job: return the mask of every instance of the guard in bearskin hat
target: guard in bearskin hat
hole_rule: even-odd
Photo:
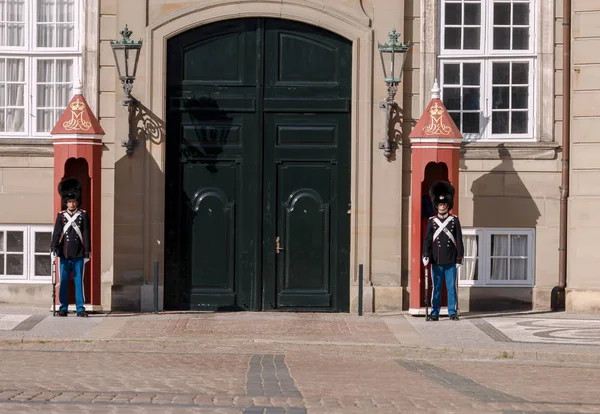
[[[463,260],[464,250],[461,226],[458,217],[449,213],[453,206],[454,188],[450,183],[443,181],[433,183],[429,192],[436,214],[429,218],[427,225],[423,242],[422,260],[425,267],[431,263],[433,289],[432,296],[432,305],[431,320],[438,321],[441,304],[442,285],[445,281],[448,294],[448,313],[451,320],[458,320],[457,287],[457,271]]]
[[[58,256],[60,279],[59,296],[60,306],[58,316],[67,316],[68,310],[68,292],[69,278],[72,271],[74,278],[77,317],[88,317],[84,305],[85,301],[83,284],[84,266],[89,260],[91,251],[90,232],[90,221],[88,215],[85,211],[78,208],[81,203],[82,195],[82,185],[76,178],[65,178],[58,184],[58,192],[61,197],[63,210],[58,212],[52,236],[51,247],[52,261]]]

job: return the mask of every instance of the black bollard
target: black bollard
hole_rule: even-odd
[[[358,315],[361,316],[363,315],[363,264],[359,264],[358,287]]]
[[[154,284],[153,288],[154,294],[154,313],[158,313],[158,262],[154,262]]]

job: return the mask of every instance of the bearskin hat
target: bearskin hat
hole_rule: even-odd
[[[433,205],[437,208],[437,204],[444,203],[448,204],[448,210],[452,209],[453,205],[453,201],[455,190],[453,186],[449,182],[443,181],[438,181],[431,186],[429,191],[430,195]]]
[[[61,197],[63,206],[63,209],[66,205],[66,201],[76,199],[79,205],[81,205],[82,199],[82,185],[77,179],[73,178],[63,178],[58,185],[58,192]]]

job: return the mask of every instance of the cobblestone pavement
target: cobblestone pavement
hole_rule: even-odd
[[[0,412],[90,413],[371,413],[415,412],[494,413],[543,412],[600,413],[600,363],[558,362],[514,358],[510,353],[471,354],[423,351],[434,338],[428,331],[435,330],[441,343],[463,334],[462,341],[471,338],[473,348],[517,342],[526,334],[504,330],[505,321],[482,326],[469,320],[423,324],[422,320],[373,316],[359,317],[341,314],[205,313],[197,314],[126,315],[93,316],[89,318],[6,318],[11,327],[40,336],[27,341],[0,341]],[[71,336],[56,340],[69,324],[74,325]],[[544,344],[544,353],[553,348],[558,355],[564,347]],[[589,340],[596,325],[583,323],[591,329],[581,337]],[[537,325],[557,329],[561,324],[553,322]],[[580,347],[578,353],[587,356],[589,347]],[[43,339],[41,334],[52,329],[53,336]]]

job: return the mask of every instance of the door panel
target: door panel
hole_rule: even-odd
[[[168,41],[167,82],[167,130],[165,246],[165,309],[274,309],[349,310],[349,219],[351,56],[350,42],[319,28],[284,20],[255,18],[234,20],[207,25],[181,34]],[[276,236],[286,250],[276,254]]]
[[[321,29],[294,22],[273,19],[265,21],[265,37],[264,140],[264,205],[267,212],[263,218],[263,245],[274,247],[263,252],[263,308],[268,309],[309,310],[334,310],[343,311],[348,309],[349,210],[350,194],[349,184],[350,140],[350,97],[351,50],[350,43]],[[285,250],[277,252],[277,237]]]
[[[279,253],[277,262],[278,270],[278,306],[310,306],[327,307],[331,306],[330,249],[330,201],[331,165],[327,163],[295,163],[284,162],[279,165],[277,177],[278,185],[278,212],[277,235],[283,240],[285,251]]]
[[[253,19],[232,21],[200,27],[170,39],[168,45],[168,72],[165,249],[165,308],[170,309],[240,309],[249,310],[257,308],[257,299],[252,297],[260,264],[256,259],[260,228],[258,220],[260,204],[255,193],[260,184],[260,107],[260,87],[258,82],[260,39],[257,33],[259,21]]]

